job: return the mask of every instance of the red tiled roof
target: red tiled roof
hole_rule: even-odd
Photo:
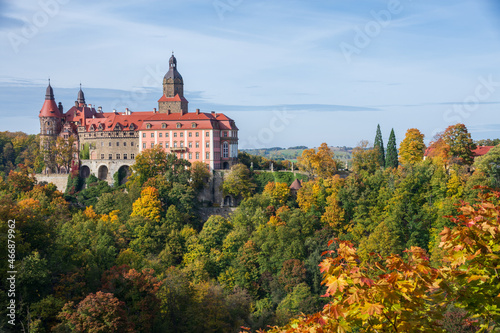
[[[40,109],[39,117],[63,117],[60,112],[55,101],[53,100],[45,100],[41,110]]]
[[[475,157],[482,156],[488,153],[494,146],[480,146],[473,150],[474,156]]]
[[[494,146],[478,146],[477,148],[473,150],[473,154],[475,158],[476,157],[482,156],[488,153]],[[423,155],[427,157],[431,155],[434,150],[434,148],[428,147]]]
[[[160,102],[182,102],[180,101],[188,102],[184,97],[180,97],[179,94],[177,94],[173,97],[167,97],[164,95],[157,101]]]

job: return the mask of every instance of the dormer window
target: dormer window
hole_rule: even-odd
[[[196,128],[197,126],[197,124],[193,122],[192,125],[191,123],[192,128]]]
[[[101,131],[105,128],[104,127],[102,123],[100,125],[99,123],[98,130]]]
[[[146,126],[147,129],[150,129],[151,128],[151,124],[149,123],[147,123]]]
[[[93,123],[90,127],[91,132],[92,131],[95,131],[95,127]]]
[[[130,130],[135,130],[135,125],[133,124],[132,123],[129,127]]]
[[[117,131],[121,130],[121,128],[120,124],[116,124],[114,130]]]
[[[163,129],[167,128],[167,124],[166,123],[162,123],[162,127]]]
[[[176,126],[176,128],[181,128],[181,123],[177,123]]]

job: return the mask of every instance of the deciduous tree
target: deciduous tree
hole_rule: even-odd
[[[422,161],[426,147],[424,143],[424,136],[417,128],[412,128],[407,130],[405,137],[400,145],[399,154],[399,160],[401,164],[408,164],[417,163]]]

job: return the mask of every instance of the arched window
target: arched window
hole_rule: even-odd
[[[223,144],[223,158],[228,158],[228,144],[229,143],[225,142]]]

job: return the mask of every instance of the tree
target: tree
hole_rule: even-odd
[[[459,162],[467,165],[471,165],[474,160],[474,155],[473,151],[476,147],[476,146],[471,138],[471,136],[464,124],[457,124],[448,127],[443,134],[443,138],[446,144],[450,147],[450,151],[451,157],[456,158],[460,161]]]
[[[483,172],[489,177],[491,182],[491,186],[496,187],[500,187],[500,145],[494,147],[485,155],[481,157],[476,159],[474,163],[474,167],[476,168],[477,172]]]
[[[377,126],[376,135],[374,141],[374,149],[379,151],[378,152],[378,160],[379,164],[382,168],[385,167],[385,157],[384,146],[381,131],[379,123]]]
[[[398,153],[396,145],[396,140],[394,130],[392,128],[389,138],[387,149],[386,164],[385,166],[389,168],[397,168],[398,166]]]
[[[202,162],[196,161],[191,166],[191,185],[194,189],[199,191],[205,187],[210,179],[210,172],[207,165],[206,164]]]
[[[359,173],[364,173],[373,174],[377,169],[380,165],[379,156],[380,156],[379,152],[375,149],[367,149],[368,143],[367,141],[361,141],[356,148],[353,149],[352,158],[352,168],[354,172]]]
[[[404,140],[401,142],[399,152],[399,160],[401,164],[411,164],[420,162],[423,158],[426,147],[424,143],[424,136],[418,129],[412,128],[407,130]]]
[[[250,197],[253,192],[256,186],[251,179],[250,170],[243,164],[236,164],[231,167],[231,171],[224,180],[223,185],[223,191],[224,195],[231,195],[238,199]]]
[[[158,146],[154,146],[153,148],[147,149],[136,156],[134,165],[131,168],[133,172],[131,178],[139,181],[140,185],[144,184],[148,179],[153,178],[159,175],[165,176],[170,182],[179,181],[185,183],[187,183],[190,177],[190,170],[186,168],[191,164],[186,160],[178,159],[175,154],[167,154],[163,149]]]
[[[66,173],[69,173],[72,162],[77,151],[75,144],[77,144],[77,140],[75,136],[71,135],[66,140],[62,137],[58,136],[55,142],[55,146],[53,152],[55,157],[55,161],[57,169],[60,173],[61,168],[65,168]]]
[[[277,206],[281,206],[285,205],[285,204],[288,199],[290,195],[290,189],[287,183],[275,182],[269,182],[264,189],[263,194],[268,195],[271,199],[273,205]]]
[[[325,178],[333,176],[337,171],[341,164],[342,163],[334,158],[334,154],[331,150],[326,143],[322,143],[317,152],[313,149],[307,149],[302,152],[302,156],[298,157],[298,162],[301,169],[309,173],[314,176]]]
[[[134,328],[128,322],[124,308],[124,303],[116,298],[112,293],[105,293],[98,291],[97,293],[89,295],[77,305],[75,310],[72,302],[66,304],[59,316],[63,321],[72,331],[93,333],[116,332],[135,332]]]
[[[162,210],[161,202],[158,197],[158,190],[153,187],[147,187],[142,190],[140,198],[136,200],[133,204],[133,210],[131,216],[140,216],[148,218],[153,221],[159,222],[161,218],[161,214]]]
[[[430,157],[436,157],[446,166],[452,164],[460,164],[471,165],[474,160],[474,150],[476,146],[471,138],[470,134],[464,124],[456,124],[448,127],[443,133],[439,133],[431,143],[430,148],[431,152]]]

